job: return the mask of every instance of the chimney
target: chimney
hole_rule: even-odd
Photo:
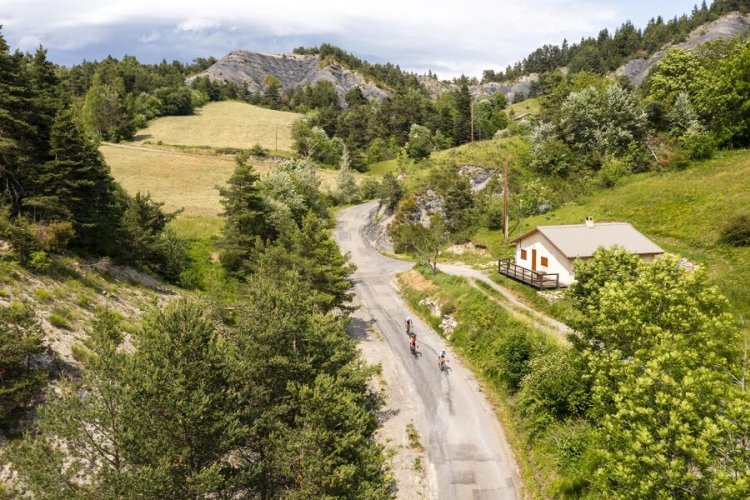
[[[585,223],[588,228],[593,228],[594,226],[594,220],[592,216],[587,216],[585,219]]]

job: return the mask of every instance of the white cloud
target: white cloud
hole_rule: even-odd
[[[394,62],[408,69],[449,67],[441,76],[463,73],[478,75],[478,67],[502,67],[519,59],[543,43],[559,43],[564,36],[575,42],[582,36],[594,35],[602,26],[613,26],[626,19],[637,6],[651,12],[668,4],[691,3],[684,0],[665,0],[658,4],[642,0],[477,0],[458,2],[453,0],[215,0],[208,2],[204,0],[65,0],[0,0],[5,26],[3,33],[15,47],[39,39],[52,48],[69,51],[69,60],[82,53],[102,58],[110,51],[137,52],[138,46],[161,50],[157,57],[189,59],[196,56],[217,55],[239,48],[254,50],[289,50],[296,45],[330,41],[358,54]]]
[[[218,29],[221,25],[221,23],[215,19],[199,18],[192,18],[178,24],[176,29],[179,31],[183,31],[197,33],[213,29]]]

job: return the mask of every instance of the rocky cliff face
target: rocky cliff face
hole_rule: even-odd
[[[750,14],[744,15],[737,13],[731,13],[717,20],[695,29],[684,42],[673,45],[668,45],[647,58],[636,58],[629,61],[615,71],[617,75],[626,75],[634,85],[638,86],[645,80],[653,67],[661,61],[670,49],[675,48],[692,49],[703,43],[713,40],[722,39],[730,39],[736,37],[750,29]]]
[[[330,81],[338,93],[342,102],[345,94],[352,88],[358,85],[367,99],[382,98],[386,96],[386,92],[367,80],[360,74],[347,69],[336,62],[324,62],[316,55],[276,54],[261,53],[239,50],[229,53],[205,71],[191,78],[208,76],[212,81],[227,82],[242,85],[252,92],[262,92],[266,76],[270,74],[277,78],[285,91],[298,86],[313,85],[320,81]]]
[[[469,90],[473,98],[480,99],[491,95],[498,92],[502,92],[509,102],[513,102],[514,96],[519,95],[528,96],[532,83],[538,80],[538,74],[533,74],[524,76],[513,82],[506,82],[500,83],[492,82],[469,86]],[[446,92],[455,91],[459,89],[458,85],[450,82],[446,82],[425,76],[420,76],[419,80],[432,96],[436,97]]]

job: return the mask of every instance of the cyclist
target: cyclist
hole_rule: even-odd
[[[412,355],[416,355],[416,351],[417,345],[416,335],[411,335],[410,337],[409,344]]]
[[[439,367],[442,370],[440,371],[444,370],[445,366],[447,362],[447,354],[446,350],[443,349],[440,354],[438,359]]]
[[[411,334],[413,326],[413,322],[411,318],[412,317],[407,317],[406,320],[406,331],[407,335]]]

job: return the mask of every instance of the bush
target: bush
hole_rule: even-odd
[[[41,223],[35,225],[36,238],[41,249],[47,252],[59,252],[66,248],[69,243],[75,236],[75,232],[72,223],[65,221],[54,221],[56,222]]]
[[[522,411],[529,419],[532,433],[545,429],[550,423],[571,417],[583,415],[589,405],[589,387],[583,378],[584,364],[579,354],[574,350],[567,348],[558,348],[531,360],[529,364],[529,372],[524,378],[521,384],[520,399],[520,404]]]
[[[48,270],[51,264],[51,262],[46,252],[39,250],[31,253],[30,259],[27,263],[27,267],[32,270],[39,272],[44,272]]]
[[[750,246],[750,216],[746,215],[741,215],[731,218],[721,230],[720,241],[727,244],[738,247],[743,246]]]
[[[608,156],[606,157],[598,174],[598,181],[601,187],[608,188],[614,187],[619,179],[628,174],[628,167],[623,159]]]
[[[376,199],[381,191],[381,184],[375,179],[367,177],[362,180],[359,187],[360,191],[360,198],[363,200],[369,200]]]
[[[669,157],[667,161],[667,168],[674,170],[685,170],[689,165],[690,163],[688,155],[682,150],[680,149],[673,152]]]
[[[529,365],[533,352],[533,346],[526,333],[521,330],[517,330],[500,340],[497,353],[499,360],[499,377],[505,384],[508,390],[513,394],[519,390],[523,379],[529,372]]]
[[[255,144],[250,148],[249,153],[254,156],[261,157],[267,157],[269,153],[269,150],[265,148],[261,145],[259,144]]]
[[[456,306],[453,303],[449,302],[445,302],[447,303],[442,304],[440,308],[440,312],[442,316],[445,316],[453,314],[456,310]]]
[[[46,374],[38,370],[30,369],[30,357],[43,353],[46,348],[43,342],[43,331],[39,322],[36,318],[33,307],[27,304],[14,303],[6,307],[0,307],[0,374],[0,427],[8,429],[15,419],[19,412],[24,410],[40,388],[46,378]]]
[[[716,141],[714,137],[710,132],[693,129],[686,132],[682,138],[681,148],[685,153],[689,159],[696,160],[705,160],[710,159],[714,155],[716,148]]]

